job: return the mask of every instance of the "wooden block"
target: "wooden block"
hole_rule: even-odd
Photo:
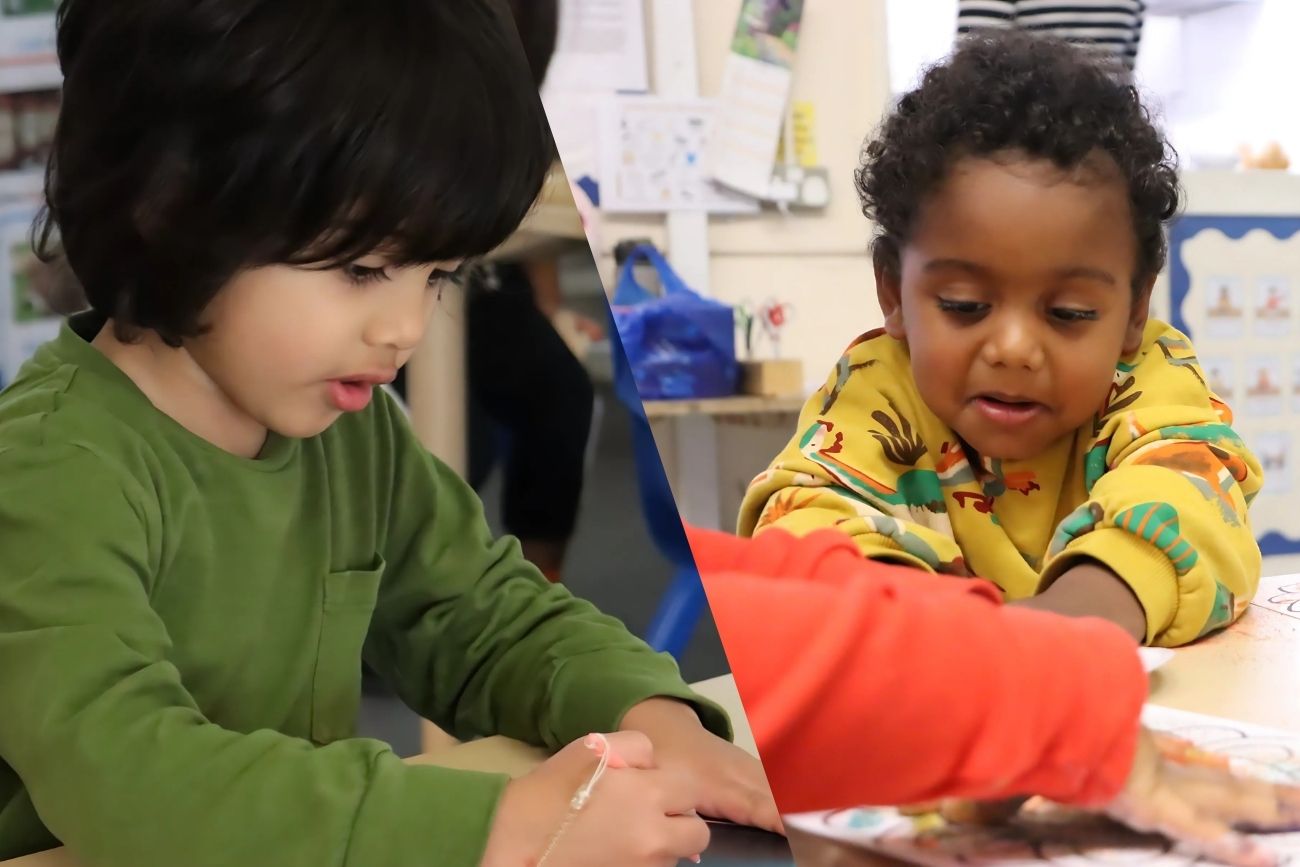
[[[801,394],[803,390],[803,380],[802,363],[797,360],[758,360],[741,362],[741,390],[743,394],[774,397]]]

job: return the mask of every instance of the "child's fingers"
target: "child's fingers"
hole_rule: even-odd
[[[672,815],[667,818],[669,855],[677,859],[686,859],[699,861],[699,856],[708,846],[710,839],[710,830],[707,823],[696,815]]]
[[[1245,777],[1230,777],[1227,772],[1210,772],[1198,767],[1184,786],[1187,798],[1200,808],[1226,824],[1263,831],[1272,831],[1294,829],[1300,826],[1300,791],[1294,787],[1277,785],[1267,781]]]
[[[1228,825],[1197,810],[1188,802],[1171,794],[1152,806],[1152,829],[1193,848],[1201,855],[1234,867],[1274,867],[1278,862],[1277,855],[1265,846],[1245,835],[1233,831]]]
[[[633,731],[622,731],[603,735],[603,739],[593,734],[586,737],[582,744],[600,757],[607,748],[610,752],[608,767],[612,769],[629,767],[643,769],[655,768],[653,747],[648,737],[641,732]]]
[[[1151,736],[1162,757],[1179,765],[1211,767],[1227,771],[1230,766],[1229,758],[1224,755],[1203,750],[1190,741],[1164,732],[1152,731]]]

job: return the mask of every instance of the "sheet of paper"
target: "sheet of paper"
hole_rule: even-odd
[[[570,181],[579,185],[584,179],[599,180],[599,145],[602,108],[612,97],[590,94],[557,93],[544,97],[544,104],[556,146]]]
[[[610,212],[664,212],[676,210],[703,210],[714,213],[751,213],[758,210],[757,201],[720,187],[704,173],[702,156],[714,126],[714,102],[704,99],[671,99],[648,97],[621,97],[610,102],[601,121],[599,137],[601,209]]]
[[[1204,863],[1156,836],[1135,833],[1093,815],[1032,801],[1017,819],[1004,826],[981,828],[948,825],[933,816],[905,817],[894,809],[857,808],[784,817],[787,826],[843,841],[926,867],[965,867],[996,864],[1011,867],[1041,867],[1046,864],[1074,867],[1111,864],[1183,867]],[[1300,734],[1149,705],[1142,716],[1148,726],[1187,738],[1207,750],[1227,755],[1238,769],[1279,782],[1300,783]],[[1281,855],[1283,865],[1300,865],[1300,833],[1264,835],[1264,842]]]
[[[1267,577],[1261,579],[1259,591],[1251,603],[1300,620],[1300,575],[1290,575]]]
[[[708,163],[710,176],[726,186],[758,198],[767,198],[771,186],[775,160],[789,97],[803,9],[803,0],[744,0],[724,70],[722,86],[718,98],[719,133],[709,146]]]
[[[1174,655],[1174,651],[1168,648],[1150,647],[1139,647],[1139,654],[1143,662],[1144,668],[1148,673],[1156,670],[1172,659]]]
[[[544,93],[590,92],[644,92],[648,90],[648,82],[643,0],[561,0],[556,50],[548,69]]]

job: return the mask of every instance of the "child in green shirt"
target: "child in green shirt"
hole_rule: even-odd
[[[726,716],[688,690],[670,659],[653,653],[615,621],[545,581],[512,540],[492,539],[469,487],[423,449],[382,389],[411,354],[463,262],[498,245],[520,221],[540,189],[550,154],[547,124],[507,14],[491,0],[393,0],[380,4],[254,0],[64,0],[57,43],[66,83],[37,245],[47,257],[60,247],[91,303],[27,364],[0,401],[0,860],[63,844],[91,867],[246,865],[518,865],[539,857],[596,760],[573,746],[522,779],[405,765],[382,743],[353,737],[364,657],[414,710],[463,738],[498,733],[557,749],[593,730],[636,729],[650,738],[655,758],[609,774],[593,796],[593,808],[621,821],[582,816],[547,864],[662,865],[699,852],[708,836],[699,814],[779,827],[759,764],[725,741]]]

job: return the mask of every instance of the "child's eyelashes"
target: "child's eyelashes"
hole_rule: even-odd
[[[355,263],[350,263],[339,268],[348,282],[356,286],[362,286],[372,284],[382,280],[392,279],[387,266],[366,266]],[[458,285],[462,282],[466,269],[463,265],[455,269],[435,268],[431,273],[427,281],[429,288],[439,288],[448,282]]]
[[[1052,308],[1051,315],[1055,318],[1063,322],[1070,322],[1093,321],[1098,320],[1098,311],[1090,309],[1064,308]]]
[[[1090,309],[1064,308],[1052,308],[1050,312],[1053,318],[1062,323],[1073,323],[1087,321],[1094,321],[1098,319],[1098,311]]]
[[[940,310],[962,320],[974,320],[980,318],[990,310],[992,304],[985,302],[939,298],[938,305]],[[1064,307],[1054,307],[1049,309],[1048,314],[1052,320],[1059,324],[1071,324],[1089,321],[1096,321],[1099,317],[1098,310]]]
[[[974,318],[986,312],[989,307],[989,303],[981,302],[939,298],[938,304],[941,311],[964,318]]]
[[[367,285],[388,277],[385,267],[366,267],[352,262],[340,268],[343,274],[353,285]]]

